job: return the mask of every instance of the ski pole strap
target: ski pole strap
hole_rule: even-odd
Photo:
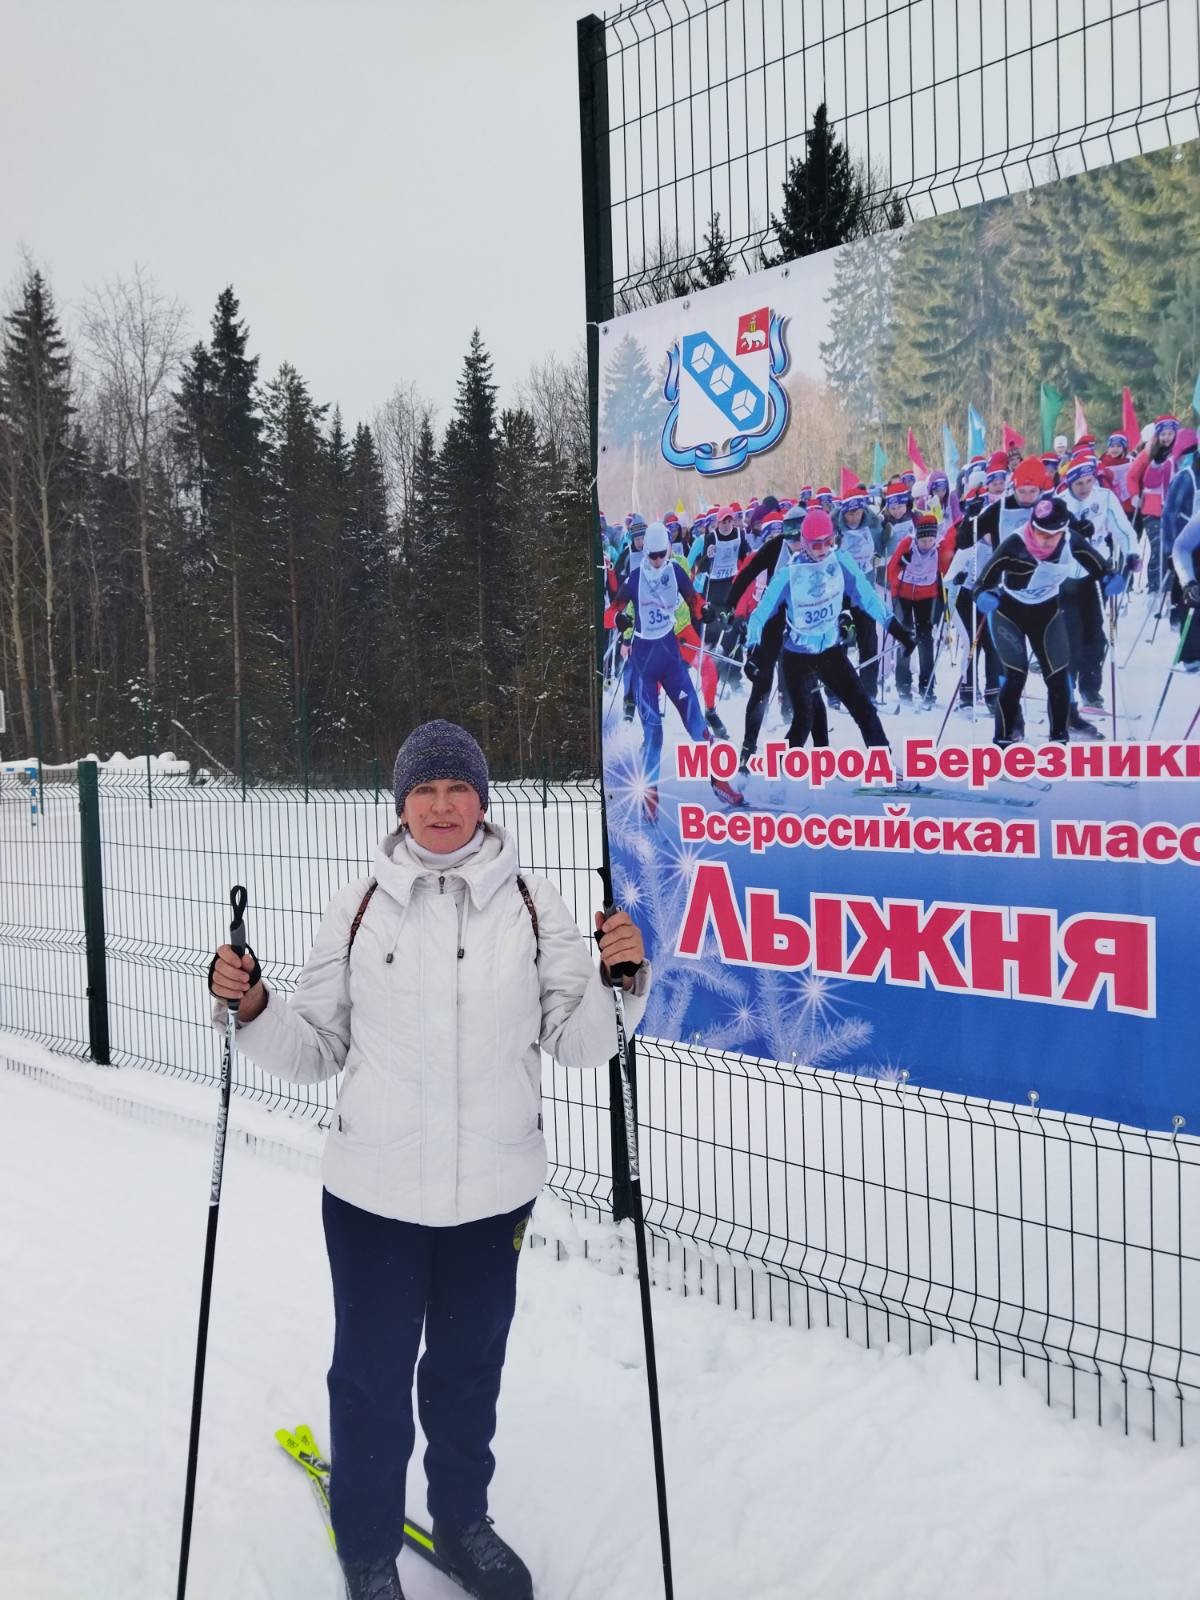
[[[232,915],[229,931],[229,943],[239,958],[245,953],[247,945],[244,918],[248,902],[247,888],[236,884],[230,891],[230,903]],[[235,998],[227,1002],[228,1011],[232,1014],[238,1012],[240,1001]]]
[[[246,937],[244,917],[248,902],[248,894],[244,886],[236,885],[230,890],[230,904],[233,915],[229,932],[230,944],[239,955],[246,951]]]

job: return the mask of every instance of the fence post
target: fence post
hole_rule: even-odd
[[[593,15],[577,21],[578,72],[580,111],[586,334],[591,477],[591,515],[594,557],[593,587],[595,648],[594,701],[599,753],[603,861],[609,866],[608,835],[603,776],[604,557],[599,522],[598,469],[599,325],[613,316],[608,80],[604,18]],[[613,1179],[613,1217],[616,1222],[632,1216],[632,1194],[627,1175],[629,1171],[619,1057],[610,1059],[610,1133]],[[631,1087],[636,1095],[635,1048],[630,1037],[628,1066]]]
[[[97,762],[81,761],[77,765],[81,822],[82,878],[87,984],[89,1047],[92,1059],[100,1065],[110,1065],[103,883]]]

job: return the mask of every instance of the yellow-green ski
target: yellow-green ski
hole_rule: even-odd
[[[322,1455],[309,1426],[301,1424],[290,1430],[278,1429],[274,1436],[280,1446],[305,1472],[313,1489],[332,1547],[336,1550],[336,1541],[331,1518],[329,1495],[330,1462]],[[404,1527],[405,1544],[431,1566],[461,1586],[459,1576],[437,1554],[431,1534],[420,1525],[406,1519]]]

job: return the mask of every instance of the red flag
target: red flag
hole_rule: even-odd
[[[1077,395],[1074,399],[1075,413],[1075,441],[1080,440],[1090,432],[1083,406]]]
[[[853,493],[860,481],[857,475],[849,469],[841,467],[840,498],[844,499]]]
[[[769,308],[764,307],[739,318],[735,355],[746,355],[758,350],[766,350],[769,331],[770,317]]]
[[[1005,422],[1003,426],[1003,439],[1002,448],[1006,454],[1014,449],[1023,450],[1025,446],[1025,438]]]
[[[1126,386],[1122,392],[1122,429],[1130,446],[1135,449],[1140,439],[1140,429],[1136,415],[1130,389]]]
[[[920,475],[928,477],[929,469],[921,453],[913,429],[908,429],[906,452],[913,466]]]

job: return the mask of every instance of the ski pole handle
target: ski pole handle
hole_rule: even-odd
[[[596,869],[602,880],[603,890],[603,913],[606,919],[616,911],[614,899],[610,867],[602,866]],[[610,977],[619,984],[625,977],[634,977],[639,969],[638,963],[623,962],[610,969]],[[597,929],[593,936],[599,945],[602,936],[602,931]]]
[[[236,884],[230,891],[230,903],[232,915],[229,931],[229,943],[240,958],[245,954],[247,942],[244,918],[248,902],[247,888]],[[228,1010],[234,1013],[238,1011],[240,1003],[239,999],[234,998],[227,1001]]]

